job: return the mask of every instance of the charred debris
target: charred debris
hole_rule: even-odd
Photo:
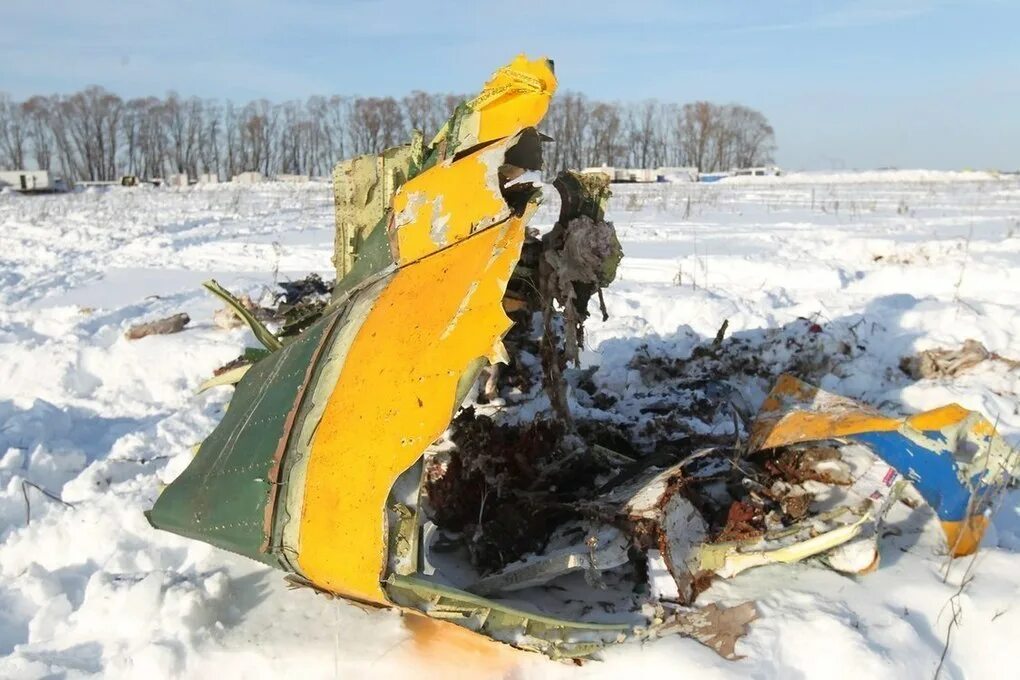
[[[580,368],[585,322],[592,312],[608,318],[601,290],[612,282],[624,252],[604,211],[611,192],[600,177],[567,172],[553,181],[562,201],[558,222],[545,233],[529,229],[502,304],[513,324],[504,338],[508,361],[487,368],[442,437],[426,454],[422,475],[423,543],[429,569],[455,571],[468,591],[491,597],[517,595],[555,601],[550,592],[568,593],[554,607],[583,618],[596,609],[609,614],[661,605],[692,607],[714,580],[763,564],[811,559],[823,567],[860,575],[878,567],[880,523],[894,501],[914,505],[922,501],[897,469],[862,445],[840,436],[796,437],[780,446],[762,446],[766,412],[756,418],[735,384],[779,385],[767,401],[806,391],[831,398],[833,407],[819,415],[836,420],[848,410],[878,416],[868,407],[821,392],[793,376],[816,382],[868,349],[851,326],[827,328],[806,318],[753,339],[726,336],[727,324],[682,357],[639,346],[627,368],[637,372],[643,387],[619,410],[621,395],[595,385],[595,367]],[[243,296],[238,303],[261,321],[276,325],[283,341],[314,322],[327,306],[334,286],[315,275],[282,285],[274,306],[259,307]],[[939,360],[966,368],[984,359],[1002,360],[968,345],[961,353],[933,350],[903,364],[928,366]],[[720,650],[733,657],[733,642],[754,614],[747,604]],[[258,360],[257,350],[225,366],[220,372]]]
[[[711,583],[761,565],[811,561],[843,573],[862,574],[878,568],[883,520],[896,502],[927,503],[938,517],[952,556],[976,552],[998,496],[1014,480],[1020,460],[986,419],[955,404],[901,419],[812,386],[867,350],[855,327],[801,320],[753,338],[720,332],[681,353],[637,346],[620,387],[580,362],[589,314],[608,315],[602,290],[613,282],[623,251],[606,213],[608,176],[563,172],[552,182],[560,197],[560,217],[545,233],[526,226],[540,201],[542,136],[537,130],[556,85],[551,62],[520,57],[497,71],[476,98],[463,103],[428,146],[418,134],[407,145],[338,163],[333,174],[336,211],[335,283],[314,276],[285,284],[262,305],[210,281],[205,286],[226,305],[215,321],[224,326],[246,323],[260,344],[224,367],[202,387],[237,385],[229,408],[186,470],[165,489],[148,515],[153,526],[228,549],[286,571],[290,582],[367,606],[390,607],[452,623],[509,645],[559,658],[588,659],[610,644],[677,634],[695,638],[729,659],[756,612],[753,602],[727,608],[704,600]],[[961,370],[998,357],[971,346],[963,356],[935,353],[902,370]]]

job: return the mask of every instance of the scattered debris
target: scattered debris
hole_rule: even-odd
[[[136,340],[150,335],[161,334],[170,334],[180,332],[190,321],[190,316],[186,313],[179,313],[169,317],[149,322],[133,325],[125,332],[125,337],[130,340]]]
[[[995,501],[1020,471],[1020,453],[1010,447],[996,432],[994,425],[978,414],[953,404],[902,419],[889,418],[857,402],[822,391],[791,376],[783,376],[765,401],[751,433],[749,447],[764,449],[806,442],[839,439],[861,443],[911,483],[939,517],[952,555],[959,556],[971,554],[976,551],[989,521],[989,513]]]
[[[1020,369],[1020,362],[989,351],[982,343],[973,339],[967,339],[961,348],[955,350],[945,349],[936,349],[926,350],[913,357],[904,357],[900,363],[901,370],[915,380],[949,378],[954,377],[986,361],[995,361],[1004,364],[1008,370]]]
[[[558,223],[542,238],[525,227],[538,202],[542,137],[536,130],[556,86],[550,63],[519,58],[495,74],[478,97],[462,104],[427,147],[417,134],[408,145],[340,164],[334,174],[337,206],[336,285],[313,278],[286,284],[271,309],[206,283],[265,345],[226,365],[208,384],[238,383],[229,408],[186,470],[165,489],[148,515],[153,526],[216,545],[287,571],[290,582],[368,606],[390,607],[447,621],[522,649],[566,659],[590,658],[608,645],[678,633],[699,640],[726,658],[739,658],[735,644],[758,614],[753,602],[727,607],[699,600],[712,582],[761,565],[815,560],[844,573],[861,574],[877,568],[882,523],[889,509],[912,485],[939,516],[953,556],[976,551],[996,496],[1016,475],[1018,459],[983,418],[954,405],[901,420],[804,383],[837,373],[864,347],[854,327],[803,319],[752,341],[723,327],[684,356],[645,347],[630,364],[645,389],[614,397],[600,390],[594,371],[576,367],[590,301],[613,280],[622,252],[613,227],[603,216],[609,186],[604,176],[563,172],[554,183],[563,201]],[[506,369],[487,374],[482,406],[460,409],[484,365],[509,361]],[[763,385],[755,400],[743,398],[727,381],[738,374]],[[539,404],[541,389],[550,403],[543,415],[515,407],[502,397],[516,391],[522,403]],[[625,405],[640,416],[632,421],[608,411]]]
[[[258,308],[253,305],[250,300],[245,301],[234,296],[213,279],[202,284],[204,287],[222,300],[252,331],[255,336],[267,350],[274,351],[283,347],[280,341],[262,322],[257,316]]]
[[[248,347],[239,357],[216,370],[213,379],[207,381],[199,388],[200,392],[217,385],[234,384],[244,375],[244,367],[249,366],[286,342],[294,338],[320,318],[325,311],[333,289],[333,282],[325,282],[315,273],[296,281],[281,282],[277,284],[283,291],[274,297],[271,307],[260,306],[248,295],[235,296],[214,281],[207,282],[204,286],[224,301],[226,306],[214,312],[214,322],[219,328],[229,329],[247,325],[264,346],[264,349]],[[265,324],[273,324],[279,328],[279,332],[273,333]]]
[[[652,461],[634,461],[627,465],[589,454],[579,456],[589,467],[571,466],[563,484],[554,478],[536,484],[528,482],[557,467],[561,454],[552,446],[546,446],[547,458],[525,452],[529,449],[513,440],[518,431],[503,425],[502,436],[511,439],[511,446],[493,445],[490,438],[464,440],[455,421],[452,451],[432,459],[441,469],[426,476],[427,511],[439,530],[433,537],[447,548],[462,543],[483,577],[469,588],[475,592],[508,591],[547,582],[584,565],[580,558],[591,548],[589,568],[597,572],[620,566],[617,546],[622,539],[629,548],[628,568],[643,562],[633,577],[654,573],[659,562],[674,583],[657,582],[656,589],[675,602],[691,605],[716,575],[729,578],[749,568],[775,562],[793,562],[821,554],[834,569],[860,574],[877,567],[877,539],[882,518],[904,489],[903,474],[872,451],[853,443],[791,441],[781,446],[757,444],[745,449],[718,446],[689,451],[677,462],[661,468]],[[527,455],[528,481],[506,472],[516,453]],[[497,467],[495,474],[463,474],[466,460]],[[753,428],[759,433],[774,414],[765,410]],[[476,559],[478,542],[493,548],[485,560]],[[773,396],[783,394],[792,378],[781,379]],[[519,425],[521,433],[543,427],[537,422]],[[461,521],[449,515],[453,506]],[[531,552],[522,555],[522,548],[531,545]]]
[[[241,327],[245,324],[244,320],[235,310],[233,306],[228,304],[214,312],[213,321],[216,326],[225,330]],[[249,295],[241,295],[236,298],[239,305],[258,318],[262,313],[261,308],[255,304]]]
[[[721,656],[728,659],[739,659],[743,657],[735,653],[735,643],[746,634],[748,625],[757,618],[757,611],[752,603],[746,602],[739,605],[727,608],[714,603],[697,610],[696,614],[678,618],[664,626],[660,634],[678,632],[698,640],[715,651]]]
[[[869,338],[852,324],[840,321],[826,323],[820,332],[813,332],[811,319],[798,319],[780,327],[727,335],[718,343],[712,338],[698,338],[690,334],[680,337],[681,350],[674,344],[657,342],[638,346],[628,366],[640,376],[640,384],[625,390],[617,389],[601,380],[573,380],[571,395],[581,405],[627,415],[615,418],[630,444],[647,451],[668,449],[677,453],[710,446],[731,446],[735,440],[746,436],[754,411],[754,404],[759,402],[782,374],[789,373],[809,382],[819,382],[828,375],[847,376],[855,370],[852,363],[866,353]]]
[[[310,326],[322,316],[331,297],[334,286],[334,281],[325,282],[318,274],[313,273],[302,279],[295,281],[280,282],[277,284],[284,292],[276,297],[276,309],[272,309],[269,319],[280,325],[279,338],[293,338]]]

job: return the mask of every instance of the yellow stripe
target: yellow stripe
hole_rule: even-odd
[[[954,403],[915,415],[907,419],[906,423],[915,429],[923,431],[938,430],[957,424],[966,418],[971,412]]]
[[[500,192],[498,169],[512,140],[508,139],[491,145],[449,165],[440,165],[412,179],[399,189],[393,200],[393,218],[390,229],[390,243],[396,243],[399,264],[411,263],[460,240],[477,231],[509,217],[509,210]]]
[[[752,433],[753,448],[773,448],[797,443],[844,437],[865,432],[884,432],[898,430],[905,427],[920,431],[940,430],[956,425],[966,419],[972,413],[957,404],[951,404],[903,419],[888,418],[863,405],[841,398],[836,405],[819,404],[823,394],[821,390],[785,373],[778,380],[764,402]],[[994,434],[994,427],[981,428],[981,423],[976,423],[975,429],[980,435]]]
[[[951,553],[955,558],[972,554],[977,550],[989,523],[987,518],[982,515],[976,515],[962,521],[942,521],[941,524]]]
[[[797,411],[784,417],[772,427],[760,448],[772,448],[802,442],[837,438],[864,432],[895,431],[901,425],[899,421],[874,415],[868,412],[850,412],[836,413]]]
[[[516,134],[521,128],[537,126],[547,112],[550,100],[558,84],[547,59],[528,60],[521,54],[507,66],[497,71],[471,106],[481,115],[478,125],[478,141],[483,142]]]
[[[353,599],[381,603],[387,602],[380,584],[386,557],[384,506],[395,478],[418,459],[424,449],[444,431],[455,407],[454,397],[460,376],[477,357],[492,357],[510,323],[501,306],[505,286],[519,257],[525,223],[516,217],[398,271],[376,303],[355,340],[313,440],[307,476],[298,561],[302,572],[315,584]]]
[[[971,413],[955,403],[936,409],[918,414],[903,420],[881,417],[866,409],[859,411],[825,412],[796,411],[786,415],[772,426],[761,448],[772,448],[795,443],[843,437],[866,432],[895,431],[904,426],[919,431],[941,430],[959,423]],[[985,428],[992,431],[981,434],[994,434],[994,428]]]

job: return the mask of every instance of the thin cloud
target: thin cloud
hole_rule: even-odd
[[[857,28],[871,27],[895,23],[929,14],[953,5],[962,4],[951,0],[859,0],[854,2],[844,3],[838,8],[816,14],[805,19],[786,22],[755,24],[733,28],[730,32],[747,33]]]

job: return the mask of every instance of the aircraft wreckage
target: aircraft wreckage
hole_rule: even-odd
[[[907,493],[920,495],[938,514],[952,555],[976,551],[996,493],[1016,474],[1016,459],[988,421],[955,405],[906,418],[893,418],[785,375],[778,380],[740,443],[692,448],[671,458],[625,455],[587,438],[570,414],[561,372],[581,347],[589,303],[613,280],[622,249],[603,211],[609,194],[607,179],[566,172],[555,180],[562,206],[555,228],[540,237],[526,227],[539,202],[543,135],[537,131],[557,85],[551,62],[519,57],[492,77],[477,98],[461,104],[430,145],[417,134],[409,145],[339,163],[334,173],[337,222],[335,257],[338,278],[330,300],[301,312],[274,335],[247,306],[210,282],[264,343],[212,382],[237,384],[228,411],[185,471],[163,491],[148,516],[153,526],[230,550],[288,572],[291,581],[367,606],[393,607],[463,627],[507,644],[558,658],[590,658],[607,645],[677,633],[696,638],[728,658],[756,612],[752,602],[728,608],[696,601],[714,578],[729,578],[755,566],[814,558],[833,569],[856,575],[877,568],[879,528],[890,506]],[[479,401],[497,399],[500,375],[488,367],[533,341],[550,412],[514,430],[461,406],[486,371]],[[432,446],[450,430],[446,451]]]

